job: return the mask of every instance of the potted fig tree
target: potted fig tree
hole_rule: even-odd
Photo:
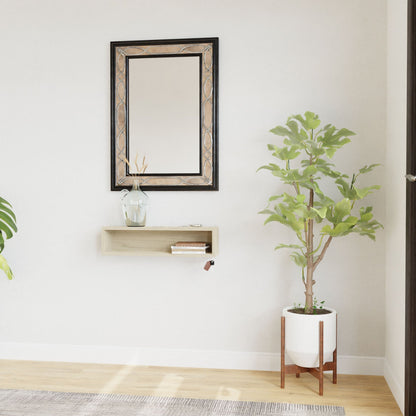
[[[294,363],[302,367],[317,367],[319,354],[318,329],[319,321],[324,321],[324,362],[329,361],[336,346],[336,311],[317,302],[314,294],[315,276],[317,268],[327,254],[328,249],[333,241],[353,233],[375,240],[376,231],[383,226],[373,218],[372,207],[360,203],[372,192],[379,189],[378,185],[359,187],[358,180],[361,176],[373,170],[378,164],[366,165],[350,176],[337,170],[331,160],[335,153],[350,141],[350,137],[356,133],[344,128],[338,129],[329,123],[321,128],[321,122],[318,115],[308,111],[303,115],[296,115],[289,117],[285,125],[273,128],[271,132],[284,139],[281,145],[269,144],[268,148],[278,161],[258,168],[268,170],[290,190],[270,197],[268,207],[260,213],[268,215],[265,224],[276,221],[293,230],[295,242],[279,244],[276,249],[288,248],[292,250],[290,257],[300,269],[300,274],[305,290],[305,304],[284,308],[283,313],[286,323],[286,351]],[[329,193],[324,189],[332,184],[334,193]]]
[[[11,269],[3,255],[1,254],[4,248],[5,244],[5,239],[8,239],[12,237],[14,232],[17,232],[16,221],[16,217],[13,211],[10,203],[4,199],[0,197],[0,268],[6,275],[10,280],[14,277]]]

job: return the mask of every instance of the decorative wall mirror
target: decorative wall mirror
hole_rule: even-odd
[[[140,187],[145,190],[218,190],[217,125],[218,87],[218,38],[189,39],[111,42],[111,190],[119,190],[131,187],[134,180],[139,179]],[[147,165],[145,172],[141,169]]]

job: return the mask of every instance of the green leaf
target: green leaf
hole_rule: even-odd
[[[6,204],[10,206],[11,207],[12,207],[10,203],[6,200],[4,198],[0,197],[0,203]]]
[[[264,165],[258,168],[257,171],[258,172],[259,170],[263,170],[264,169],[273,171],[274,169],[275,168],[271,166],[271,164],[267,165]]]
[[[324,226],[321,231],[321,234],[326,235],[330,235],[335,237],[343,236],[352,233],[358,233],[359,235],[366,236],[375,241],[375,234],[378,229],[383,228],[382,224],[375,220],[372,220],[372,207],[364,207],[360,209],[360,219],[354,216],[350,216],[343,221],[337,224],[332,228],[328,225]]]
[[[288,120],[295,119],[300,122],[303,128],[307,130],[308,130],[307,123],[306,125],[306,121],[299,113],[298,115],[294,115],[288,118],[290,119]]]
[[[351,227],[355,225],[358,221],[358,218],[354,216],[350,216],[342,223],[344,223],[350,226]]]
[[[308,177],[315,175],[318,171],[318,170],[315,165],[310,165],[304,169],[302,176],[306,178],[310,178]]]
[[[338,188],[343,197],[348,199],[350,200],[354,200],[358,199],[357,193],[355,187],[351,187],[343,178],[338,178],[335,182],[338,186]]]
[[[342,222],[337,224],[334,228],[332,228],[328,225],[324,226],[321,231],[322,235],[323,234],[329,235],[333,237],[337,237],[348,234],[352,226],[347,223]]]
[[[285,152],[282,152],[281,154],[281,158],[282,156],[283,160],[292,160],[297,158],[301,153],[296,147],[293,146],[289,149],[285,148]]]
[[[338,135],[341,137],[347,137],[356,135],[356,133],[350,130],[345,128],[342,128],[338,131]]]
[[[300,114],[292,116],[291,119],[295,119],[299,121],[305,130],[312,130],[318,128],[320,124],[319,116],[318,115],[313,113],[314,112],[306,111],[303,118]]]
[[[328,158],[332,158],[336,151],[342,147],[346,144],[350,142],[350,139],[346,136],[350,136],[354,134],[353,132],[347,129],[341,129],[337,131],[334,126],[331,125],[326,128],[323,136],[318,136],[317,141],[323,147]]]
[[[275,251],[276,250],[284,248],[304,249],[304,246],[302,246],[294,244],[279,244],[279,245],[275,247]]]
[[[303,254],[295,252],[293,252],[290,256],[295,263],[297,265],[303,268],[306,267],[307,262],[306,258]]]
[[[349,200],[345,198],[344,199],[336,204],[335,203],[334,212],[334,223],[340,223],[345,216],[346,216],[350,213],[351,209],[351,205]]]
[[[342,223],[337,224],[333,230],[333,234],[335,237],[339,236],[343,234],[350,229],[350,226],[347,224],[342,222]]]
[[[272,214],[265,220],[264,225],[265,225],[271,222],[275,222],[275,221],[279,222],[283,224],[286,224],[286,222],[282,216],[277,214]]]
[[[292,210],[292,212],[304,221],[309,218],[313,218],[308,210],[306,205],[302,204],[299,204],[290,209]],[[302,227],[300,230],[304,227],[302,225]]]
[[[326,154],[328,158],[332,159],[332,158],[334,155],[337,149],[334,147],[330,147],[332,148],[326,148],[325,150],[325,154]]]
[[[298,169],[287,169],[289,170],[285,170],[285,179],[288,183],[297,182],[301,180],[302,176],[299,172]]]
[[[0,254],[3,251],[4,247],[4,239],[2,234],[0,231]]]
[[[359,174],[364,174],[372,171],[375,167],[380,166],[380,164],[374,164],[370,165],[367,165],[362,168],[359,170]]]
[[[291,160],[296,158],[300,153],[297,146],[285,147],[279,148],[278,146],[269,144],[268,146],[269,150],[273,151],[273,156],[276,157],[281,160]]]
[[[368,237],[374,241],[375,239],[375,234],[378,229],[383,228],[382,224],[375,220],[370,221],[362,223],[364,222],[359,221],[355,227],[353,228],[353,232],[357,233],[363,236],[367,236]]]
[[[303,219],[298,219],[294,213],[289,209],[288,209],[280,204],[279,206],[281,210],[285,225],[289,226],[291,228],[297,233],[301,232],[302,231],[304,227],[304,223]]]
[[[318,115],[313,113],[313,112],[312,112],[309,111],[305,112],[305,118],[307,129],[314,129],[318,128],[321,122]]]
[[[0,211],[3,211],[7,213],[12,217],[14,221],[16,221],[16,217],[12,210],[7,206],[4,204],[0,202]]]
[[[293,230],[298,234],[299,232],[303,230],[303,221],[301,221],[297,220],[294,214],[292,213],[285,212],[285,214],[281,214],[277,213],[271,215],[265,220],[264,225],[265,225],[271,222],[279,222],[284,225],[287,226]]]
[[[6,236],[7,239],[9,239],[13,236],[13,232],[12,231],[4,222],[0,221],[0,232],[4,232]]]
[[[371,213],[367,213],[369,214],[362,215],[360,220],[363,222],[368,222],[373,218],[373,214]]]
[[[3,270],[9,280],[10,280],[13,278],[13,274],[11,269],[8,264],[5,258],[1,255],[0,256],[0,269]]]
[[[324,225],[321,230],[321,234],[327,235],[331,235],[331,233],[333,229],[330,225],[326,224],[328,225]]]
[[[325,154],[325,150],[321,147],[316,144],[315,142],[311,141],[310,141],[308,149],[309,153],[311,153],[314,158],[321,156]]]
[[[16,219],[15,215],[11,209],[11,204],[4,199],[0,197],[0,234],[4,233],[7,239],[11,238],[13,236],[13,232],[17,232]],[[3,248],[4,246],[4,240],[3,242]]]
[[[320,207],[324,207],[324,206],[328,208],[330,206],[334,204],[334,201],[330,198],[323,194],[322,191],[318,190],[315,190],[315,195],[316,193],[317,198],[315,201],[314,206],[318,208]]]
[[[361,208],[360,209],[360,222],[369,222],[373,217],[372,211],[372,207],[363,207]]]
[[[296,201],[300,203],[301,204],[303,204],[305,202],[306,196],[302,194],[298,194],[296,197]]]
[[[282,126],[278,126],[274,128],[269,131],[272,132],[272,133],[280,136],[286,136],[290,135],[290,131],[284,127]]]
[[[299,134],[298,123],[292,119],[289,118],[286,124],[288,126],[292,133],[297,134],[295,135]]]
[[[269,202],[271,202],[275,200],[279,199],[283,197],[283,195],[273,195],[275,196],[271,196],[269,199]]]
[[[323,219],[324,218],[326,217],[327,209],[327,207],[325,206],[319,209],[317,209],[313,207],[310,209],[317,213],[319,217]]]
[[[346,175],[332,169],[332,167],[335,165],[321,158],[317,158],[314,164],[314,165],[318,171],[322,173],[326,176],[328,176],[335,179],[348,177],[348,175]],[[309,160],[304,160],[301,162],[302,166],[305,166],[309,164]],[[323,151],[322,149],[323,153],[325,153],[324,149]]]
[[[372,186],[359,189],[355,187],[354,188],[356,192],[357,198],[358,199],[362,199],[372,192],[373,190],[377,190],[381,188],[380,187],[379,185],[374,185]]]
[[[266,214],[273,215],[274,213],[274,211],[267,209],[260,211],[259,214]]]
[[[8,213],[2,212],[0,209],[0,221],[4,222],[6,224],[15,232],[17,232],[17,228],[15,223],[12,217],[7,214]]]

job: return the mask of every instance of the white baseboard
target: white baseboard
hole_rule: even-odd
[[[0,359],[15,360],[49,361],[139,365],[204,368],[238,369],[272,371],[280,371],[280,353],[247,352],[231,351],[201,350],[142,348],[111,346],[98,346],[24,343],[0,343]],[[343,374],[384,375],[384,357],[338,356],[338,373]]]
[[[384,368],[384,376],[389,387],[402,413],[404,414],[404,387],[403,383],[400,383],[394,375],[388,361],[385,359]]]
[[[338,356],[338,372],[341,374],[365,375],[369,375],[382,376],[384,373],[384,357],[360,356]]]

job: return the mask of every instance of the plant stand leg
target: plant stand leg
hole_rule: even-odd
[[[333,353],[333,384],[337,384],[337,342],[338,324],[338,319],[336,316],[336,344],[335,349]]]
[[[324,322],[320,320],[319,325],[319,395],[323,396],[323,374],[324,348],[323,338],[324,334]]]
[[[285,318],[283,315],[281,318],[281,388],[285,388],[285,372],[286,368],[285,363]]]

